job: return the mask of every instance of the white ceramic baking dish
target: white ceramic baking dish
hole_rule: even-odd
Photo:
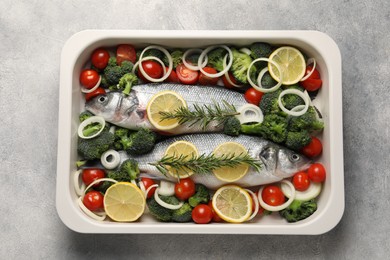
[[[85,233],[164,233],[255,234],[319,234],[327,232],[337,225],[344,213],[344,186],[343,155],[341,57],[337,45],[330,37],[323,33],[315,31],[142,31],[120,30],[87,30],[75,34],[68,40],[63,48],[61,60],[59,107],[57,181],[56,204],[58,213],[64,224],[74,231]],[[323,86],[316,100],[316,105],[320,110],[325,121],[325,129],[322,134],[323,146],[323,153],[320,159],[327,169],[327,178],[322,192],[318,200],[318,209],[311,217],[296,223],[288,223],[276,214],[261,218],[254,222],[240,224],[216,223],[202,225],[191,223],[164,223],[158,222],[148,215],[143,216],[139,221],[132,223],[118,223],[109,221],[99,222],[88,217],[78,207],[71,176],[76,170],[77,153],[76,149],[77,139],[78,115],[83,110],[84,100],[80,91],[79,78],[79,73],[88,61],[93,50],[100,46],[113,47],[122,43],[130,43],[138,47],[154,44],[170,47],[180,47],[184,48],[199,47],[216,44],[246,45],[257,41],[262,41],[270,43],[296,46],[309,56],[316,59],[323,82]]]

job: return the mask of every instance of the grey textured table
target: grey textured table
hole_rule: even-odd
[[[389,202],[390,196],[389,173],[390,164],[389,125],[390,33],[390,7],[387,1],[336,1],[256,1],[252,0],[227,3],[221,1],[157,1],[153,3],[132,1],[19,1],[3,0],[0,9],[0,102],[1,143],[0,147],[1,179],[0,187],[2,202],[0,206],[1,226],[0,259],[45,259],[117,258],[174,259],[213,258],[222,259],[253,258],[300,259],[360,259],[367,258],[380,259],[390,254],[390,211]],[[65,41],[73,34],[85,29],[288,29],[318,30],[329,34],[337,43],[342,53],[343,65],[343,100],[346,204],[345,213],[339,225],[328,233],[318,236],[170,235],[88,235],[75,233],[64,226],[58,217],[55,207],[56,162],[60,52]]]

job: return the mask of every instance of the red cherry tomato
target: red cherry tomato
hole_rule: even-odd
[[[116,58],[118,66],[119,64],[120,66],[122,62],[126,60],[131,62],[134,63],[135,63],[137,58],[136,55],[135,47],[129,44],[120,44],[122,45],[118,45],[116,53]]]
[[[145,186],[145,190],[146,190],[151,186],[155,184],[154,180],[151,180],[153,179],[143,177],[142,179],[141,177],[141,180],[144,186]],[[156,187],[152,188],[149,192],[148,191],[147,198],[149,198],[153,196],[156,189]]]
[[[244,97],[247,102],[258,106],[264,93],[257,90],[253,88],[250,88],[245,92]]]
[[[96,90],[90,93],[86,93],[85,97],[86,101],[88,101],[94,97],[100,95],[106,94],[106,92],[103,88],[99,87]]]
[[[92,65],[99,69],[104,69],[107,65],[110,57],[109,52],[105,49],[103,48],[99,48],[95,50],[94,51],[91,56],[91,61]]]
[[[194,71],[188,68],[183,64],[179,64],[176,68],[176,72],[179,79],[181,83],[186,84],[195,84],[198,80],[199,76],[199,72],[198,71]]]
[[[281,205],[285,202],[285,198],[284,195],[279,187],[274,185],[269,185],[265,187],[262,192],[262,198],[265,203],[271,206],[277,206]]]
[[[320,140],[316,137],[312,136],[312,140],[311,141],[307,146],[303,147],[301,152],[306,156],[310,158],[313,158],[319,156],[322,152],[322,144]]]
[[[186,200],[195,194],[195,183],[189,178],[183,178],[185,179],[180,179],[180,181],[179,182],[175,184],[175,196],[181,200]]]
[[[88,169],[84,169],[82,173],[82,179],[85,184],[86,185],[88,186],[89,185],[94,181],[105,177],[105,173],[102,169],[94,168],[86,168]],[[96,184],[93,186],[95,187],[99,186],[100,183]]]
[[[175,70],[173,68],[170,74],[166,80],[168,82],[176,83],[180,83],[180,81]],[[168,67],[167,68],[166,66],[165,71],[168,71]]]
[[[236,87],[233,85],[227,80],[225,75],[223,75],[222,78],[223,83],[226,88],[230,89]],[[232,83],[237,84],[237,81],[231,73],[229,72],[228,74],[230,79]]]
[[[324,167],[321,163],[315,163],[311,165],[308,170],[308,175],[311,181],[316,182],[323,182],[326,178],[326,171]]]
[[[209,223],[212,219],[213,218],[213,214],[212,210],[208,205],[204,204],[198,204],[192,211],[192,218],[195,223],[200,224],[205,224]]]
[[[80,82],[85,88],[90,89],[94,87],[97,83],[98,82],[100,77],[98,73],[95,70],[91,69],[86,69],[82,71],[80,75]]]
[[[219,79],[219,77],[214,78],[207,76],[201,72],[199,76],[199,84],[202,85],[216,85]],[[211,67],[204,67],[203,70],[207,73],[212,74],[216,74],[218,73],[217,70]]]
[[[300,191],[304,191],[308,189],[310,185],[310,181],[307,173],[302,171],[298,172],[293,176],[293,184],[296,190]]]
[[[308,91],[315,91],[322,87],[322,81],[320,77],[320,74],[317,69],[314,69],[313,73],[310,76],[310,77],[300,83],[300,85],[306,89]],[[308,66],[305,74],[306,76],[312,70],[312,66]]]
[[[163,69],[163,68],[159,63],[152,60],[146,60],[141,63],[141,65],[147,75],[152,78],[157,79],[162,77],[164,72]],[[149,80],[145,78],[139,68],[138,71],[138,76],[145,82],[149,82]]]
[[[104,204],[103,203],[104,198],[102,194],[99,192],[95,191],[91,191],[87,193],[86,193],[83,199],[83,203],[89,210],[94,211],[103,208]]]
[[[223,220],[223,219],[219,217],[219,216],[215,211],[212,205],[212,201],[210,200],[208,204],[208,205],[211,209],[213,214],[212,221],[215,222],[222,222]]]

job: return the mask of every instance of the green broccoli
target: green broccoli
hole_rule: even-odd
[[[241,126],[240,121],[235,117],[229,117],[224,124],[223,133],[232,136],[237,136],[240,134]]]
[[[143,55],[143,59],[145,57],[153,56],[152,57],[160,58],[158,59],[163,60],[165,55],[163,52],[157,49],[149,49],[145,51]]]
[[[89,139],[85,139],[79,138],[77,148],[78,154],[85,160],[100,159],[101,155],[110,148],[113,144],[115,140],[114,134],[110,133],[109,131],[103,130],[99,135],[93,138]]]
[[[298,131],[305,130],[311,133],[313,132],[322,130],[324,127],[324,123],[318,118],[317,113],[314,107],[310,106],[305,114],[301,115],[302,116],[291,117],[289,121],[289,127],[290,131]]]
[[[125,173],[129,176],[131,180],[135,180],[138,176],[140,172],[137,161],[133,159],[127,159],[122,163],[120,167],[120,171]]]
[[[290,110],[299,105],[304,105],[305,103],[305,102],[300,96],[293,94],[287,94],[282,97],[282,102],[286,109]],[[296,85],[292,85],[287,88],[290,89],[295,89],[299,90],[303,92],[304,90],[305,89],[297,84]]]
[[[208,53],[208,65],[209,65],[214,68],[218,71],[222,71],[224,69],[223,62],[224,56],[226,55],[227,51],[223,48],[216,48]]]
[[[210,193],[208,189],[205,185],[201,184],[196,184],[195,187],[195,194],[188,199],[188,202],[191,207],[196,207],[198,204],[203,203],[208,203],[210,199]]]
[[[265,115],[262,123],[260,127],[260,133],[263,137],[276,143],[281,143],[285,141],[287,136],[288,131],[287,130],[288,124],[288,120],[284,117],[274,114],[270,114],[272,115]]]
[[[311,142],[311,137],[309,133],[307,131],[303,130],[299,132],[288,132],[286,139],[285,145],[289,148],[296,151],[300,151],[300,150]]]
[[[110,86],[109,89],[112,91],[122,90],[122,93],[126,94],[124,95],[129,95],[132,87],[133,85],[138,83],[138,77],[133,73],[125,73],[120,79],[118,84]]]
[[[108,64],[104,70],[103,72],[102,81],[102,85],[107,88],[108,87],[114,86],[118,84],[121,78],[124,74],[129,73],[132,71],[134,64],[129,61],[123,61],[120,66],[117,64],[116,59],[115,57],[111,57]]]
[[[249,124],[242,124],[241,127],[240,132],[244,134],[251,135],[260,135],[261,123],[253,123]]]
[[[262,83],[263,88],[270,88],[275,86],[278,82],[274,80],[268,71],[263,75],[263,76],[261,80],[261,85]]]
[[[85,126],[82,132],[85,137],[91,136],[95,134],[101,130],[102,128],[102,124],[98,122],[94,122]]]
[[[247,73],[250,63],[251,65],[252,59],[250,56],[235,49],[232,49],[233,57],[233,61],[231,69],[232,72],[234,77],[240,82],[244,84],[248,83],[247,78]],[[250,73],[251,77],[255,72],[256,71],[255,67],[252,67]]]
[[[124,161],[119,168],[120,169],[110,170],[106,172],[106,178],[114,179],[114,180],[122,182],[132,182],[130,181],[136,179],[139,173],[139,170],[138,165],[136,161],[131,159],[127,159],[129,160]],[[111,182],[104,181],[97,188],[99,191],[105,193],[106,191],[113,183]]]
[[[160,221],[167,222],[172,220],[173,212],[173,210],[168,209],[164,207],[157,203],[153,196],[151,198],[147,200],[147,204],[150,212],[151,214],[152,215]],[[174,196],[165,196],[159,195],[160,199],[169,204],[176,205],[180,203],[178,199]]]
[[[251,56],[253,59],[264,58],[268,58],[272,52],[272,47],[270,44],[262,42],[257,42],[250,45],[251,55]]]
[[[176,69],[177,66],[182,63],[182,61],[183,51],[178,49],[175,50],[170,53],[170,54],[172,58],[173,64],[173,69]],[[169,63],[168,59],[166,55],[165,54],[163,60],[162,58],[163,63],[167,66],[169,65]]]
[[[279,211],[279,214],[289,222],[296,222],[305,219],[313,214],[317,209],[317,204],[314,200],[304,201],[294,200],[290,205],[290,206],[283,210]]]
[[[140,155],[145,154],[149,152],[153,149],[156,142],[157,137],[155,133],[149,129],[143,128],[137,131],[132,131],[121,127],[117,127],[115,131],[116,144],[114,145],[116,148],[120,148],[124,150],[131,155]]]
[[[172,214],[172,219],[173,221],[182,223],[184,222],[188,222],[192,220],[192,208],[189,203],[184,203],[183,206],[178,209],[173,211]]]
[[[265,93],[262,97],[259,106],[262,111],[264,115],[273,114],[280,114],[282,111],[279,106],[278,101],[279,96],[282,91],[283,90],[278,89],[278,90],[271,92]]]
[[[82,112],[79,114],[79,119],[80,123],[87,119],[88,118],[93,116],[95,115],[90,112],[86,110]]]

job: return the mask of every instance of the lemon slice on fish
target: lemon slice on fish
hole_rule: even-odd
[[[166,90],[168,91],[163,91],[156,94],[152,97],[147,106],[147,115],[149,120],[154,127],[159,130],[164,131],[172,130],[179,125],[179,119],[170,119],[162,120],[161,112],[168,112],[172,113],[181,107],[188,107],[185,101],[177,92]]]
[[[251,215],[252,211],[252,200],[250,194],[245,190],[235,185],[228,185],[222,187],[217,190],[213,196],[212,201],[212,205],[215,212],[224,220],[228,222],[235,223],[241,223],[249,219]]]
[[[273,61],[279,65],[281,70],[282,76],[282,85],[290,85],[298,83],[303,77],[305,73],[306,69],[306,63],[304,57],[301,52],[297,49],[292,47],[284,46],[286,47],[281,47],[277,49],[270,55],[269,59]],[[276,81],[280,82],[280,73],[276,66],[269,62],[268,67],[270,74]]]
[[[233,167],[228,167],[226,166],[218,168],[213,171],[214,175],[219,179],[226,182],[233,182],[238,180],[242,178],[247,173],[249,169],[249,165],[243,163]],[[247,150],[242,144],[235,142],[226,142],[219,145],[213,152],[216,157],[229,156],[241,156],[247,154]]]
[[[125,222],[129,222],[136,221],[144,212],[146,203],[144,194],[137,186],[131,183],[125,182],[118,182],[108,188],[105,194],[104,199],[104,208],[106,213],[112,220],[116,221]]]
[[[185,156],[187,157],[183,160],[188,160],[192,158],[197,158],[198,156],[198,151],[195,145],[190,142],[186,141],[177,141],[173,143],[166,149],[164,157],[165,156],[170,157],[175,157]],[[189,170],[185,169],[181,170],[173,169],[169,169],[168,173],[172,176],[176,178],[185,178],[190,176],[193,175],[193,172]]]

